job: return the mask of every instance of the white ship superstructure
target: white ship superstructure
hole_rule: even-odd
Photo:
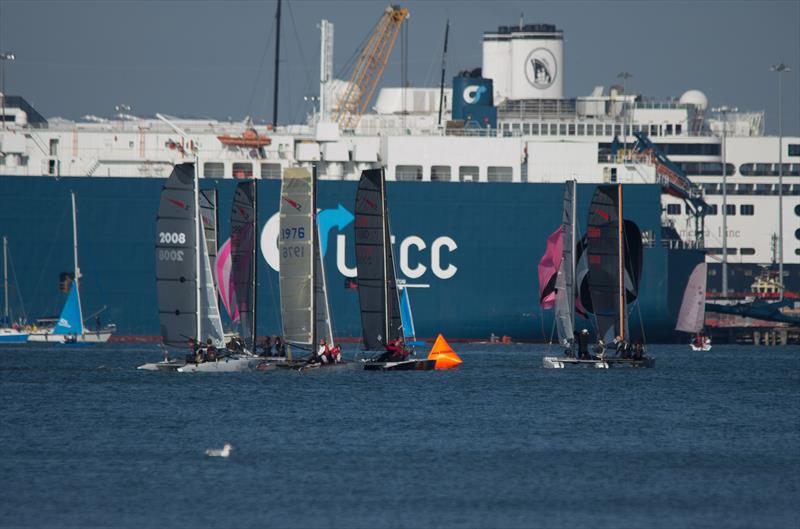
[[[449,119],[456,104],[469,103],[481,93],[470,92],[469,76],[462,76],[466,89],[444,89],[444,121],[438,124],[440,88],[382,88],[370,113],[363,115],[355,130],[341,130],[325,110],[311,115],[306,123],[273,128],[244,121],[166,118],[190,137],[184,140],[171,125],[159,119],[122,114],[109,119],[87,116],[84,120],[44,119],[20,97],[6,97],[0,138],[0,174],[57,178],[61,177],[112,178],[119,177],[166,178],[174,164],[198,158],[203,178],[255,178],[278,179],[285,168],[317,164],[320,179],[357,180],[362,169],[385,165],[387,180],[447,181],[459,186],[501,181],[513,185],[533,185],[575,179],[580,182],[668,183],[653,154],[634,150],[637,133],[643,134],[687,174],[696,187],[686,192],[711,206],[705,221],[705,244],[709,263],[720,262],[722,245],[723,131],[727,194],[728,263],[771,264],[778,259],[779,137],[764,135],[763,112],[728,112],[723,116],[711,111],[706,95],[693,89],[673,100],[658,102],[625,91],[624,86],[598,87],[587,97],[564,97],[563,33],[552,25],[507,26],[483,35],[482,81],[492,80],[496,122]],[[783,258],[786,263],[800,265],[800,138],[783,137]],[[686,198],[663,195],[663,222],[681,236],[669,244],[694,245],[696,222]],[[323,64],[322,97],[332,102],[344,82],[326,79],[330,65]]]

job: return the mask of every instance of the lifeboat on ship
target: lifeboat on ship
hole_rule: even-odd
[[[225,135],[217,136],[218,140],[225,146],[246,148],[258,148],[270,145],[272,140],[267,136],[259,135],[254,128],[246,129],[240,136]]]

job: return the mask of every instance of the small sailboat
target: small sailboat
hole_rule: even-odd
[[[85,327],[84,323],[80,293],[80,280],[82,276],[79,265],[78,256],[78,246],[77,215],[75,193],[71,192],[72,221],[73,235],[73,261],[74,265],[73,278],[67,298],[57,322],[53,328],[32,332],[28,338],[28,342],[43,342],[61,344],[79,344],[102,343],[107,342],[116,330],[115,324],[109,324],[102,328],[98,328],[93,332]]]
[[[321,254],[316,211],[316,167],[311,172],[306,168],[291,168],[284,171],[281,185],[278,250],[280,256],[279,277],[283,340],[288,347],[309,351],[310,355],[306,361],[287,359],[277,366],[305,369],[343,365],[338,349],[334,342],[326,285],[324,265]]]
[[[564,275],[563,279],[556,278],[554,282],[563,288],[555,287],[556,325],[562,342],[572,354],[560,357],[544,356],[543,363],[544,368],[562,368],[574,366],[605,368],[620,366],[643,367],[654,367],[655,359],[645,356],[643,345],[629,346],[628,338],[627,304],[636,300],[642,267],[641,248],[641,234],[634,222],[623,219],[623,196],[621,184],[597,186],[590,206],[585,249],[587,271],[585,278],[589,296],[577,295],[567,286],[570,273],[563,274],[565,266],[559,266],[559,275]],[[582,305],[594,318],[599,343],[592,355],[585,349],[586,343],[579,343],[576,351],[574,342],[569,340],[569,333],[574,331],[575,298],[579,298]],[[606,344],[620,345],[619,352],[616,357],[605,354]],[[570,190],[569,185],[565,194],[565,210],[574,198],[575,184]],[[571,278],[575,278],[577,268],[572,268]],[[559,304],[559,289],[565,293]],[[571,240],[568,251],[573,251]],[[562,229],[567,224],[562,221]]]
[[[693,351],[710,351],[712,347],[710,337],[704,334],[706,286],[707,282],[707,266],[705,262],[698,264],[692,272],[687,283],[684,293],[675,330],[693,334],[690,346]]]
[[[203,222],[202,206],[216,205],[209,195],[202,201],[196,173],[196,163],[177,164],[162,189],[156,224],[155,258],[159,316],[161,325],[162,344],[166,347],[179,348],[189,346],[191,352],[183,359],[165,359],[160,362],[141,365],[138,369],[186,372],[229,372],[254,369],[259,360],[252,353],[227,351],[224,347],[224,338],[211,265],[207,231],[216,229],[208,218]]]
[[[365,370],[433,370],[436,360],[410,358],[404,343],[402,318],[392,251],[383,168],[362,171],[356,198],[355,219],[356,254],[359,301],[361,314],[364,351],[382,351],[379,355],[363,362]]]
[[[29,334],[18,325],[13,324],[9,306],[8,259],[8,241],[6,236],[3,236],[3,262],[4,284],[4,310],[2,320],[0,320],[0,344],[18,344],[27,342]]]

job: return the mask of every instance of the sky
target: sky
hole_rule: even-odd
[[[8,95],[22,95],[47,117],[113,116],[115,104],[131,105],[133,114],[151,116],[158,112],[176,116],[272,120],[273,66],[276,0],[0,0],[0,51],[16,53],[16,61],[5,64],[3,81]],[[632,73],[627,88],[654,100],[677,97],[690,88],[704,91],[712,106],[726,105],[744,110],[766,111],[766,132],[777,133],[777,76],[768,67],[783,61],[793,70],[783,76],[783,134],[800,136],[800,0],[778,1],[451,1],[403,2],[408,9],[408,79],[411,86],[438,86],[445,22],[451,20],[447,81],[458,71],[482,66],[482,32],[517,23],[552,23],[565,32],[564,90],[567,97],[588,95],[595,86],[617,84],[620,71]],[[338,78],[350,77],[346,68],[389,2],[385,0],[338,1],[284,0],[281,30],[279,124],[302,122],[311,108],[304,96],[318,93],[319,57],[318,21],[324,17],[335,25],[334,68]],[[399,40],[381,81],[381,86],[399,86],[401,77]]]

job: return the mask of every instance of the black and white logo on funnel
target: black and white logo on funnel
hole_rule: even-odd
[[[557,66],[555,58],[551,51],[545,48],[537,48],[530,53],[526,59],[525,66],[525,71],[526,77],[529,83],[538,89],[545,89],[550,87],[556,79],[557,73]]]

